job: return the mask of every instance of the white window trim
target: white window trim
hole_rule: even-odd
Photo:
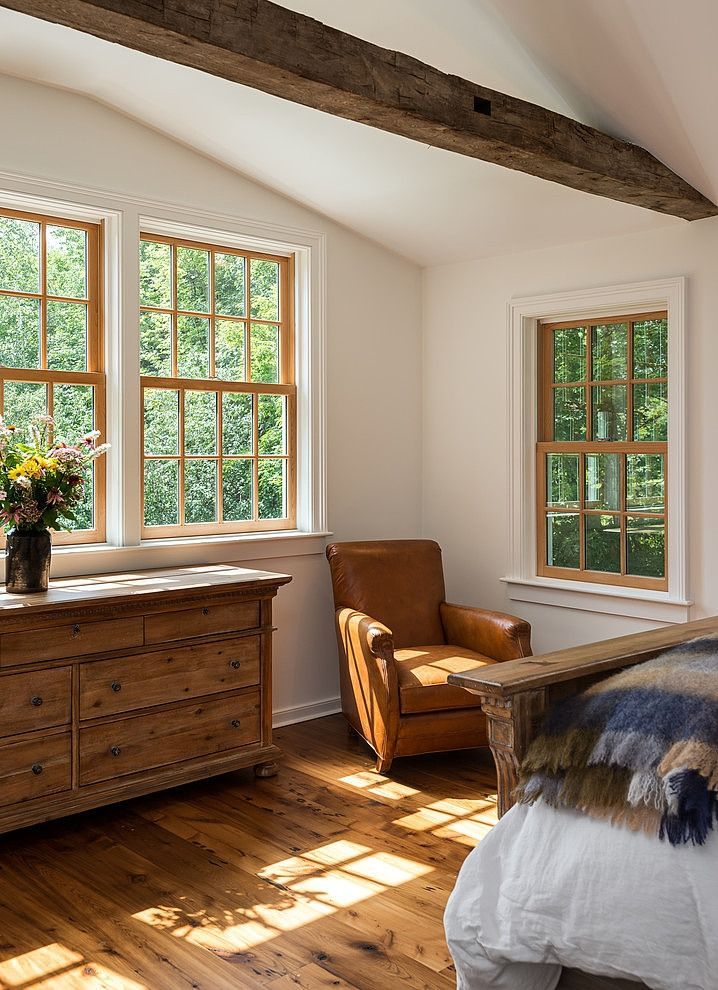
[[[107,457],[107,543],[54,548],[52,576],[60,577],[127,569],[278,558],[323,552],[327,535],[326,460],[326,234],[245,219],[53,180],[0,171],[0,206],[104,223],[105,346],[107,375],[107,439],[113,446]],[[295,360],[297,391],[297,529],[289,531],[151,540],[141,540],[139,417],[139,239],[141,230],[182,236],[278,254],[295,255]]]
[[[508,303],[507,363],[508,421],[507,465],[509,500],[509,573],[503,579],[513,600],[629,616],[667,622],[688,621],[691,607],[687,586],[687,564],[685,440],[685,277],[675,278],[520,298]],[[560,580],[537,576],[536,546],[537,524],[535,508],[538,368],[538,326],[540,321],[557,322],[572,319],[639,313],[666,308],[669,322],[668,535],[668,590],[664,592]]]

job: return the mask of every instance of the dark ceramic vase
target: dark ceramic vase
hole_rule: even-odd
[[[6,592],[16,594],[21,594],[48,591],[51,554],[51,538],[48,530],[26,531],[14,529],[7,534],[6,543]]]

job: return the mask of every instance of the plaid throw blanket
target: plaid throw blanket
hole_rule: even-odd
[[[532,743],[522,765],[517,797],[520,802],[530,804],[540,797],[551,806],[571,808],[654,834],[674,845],[704,843],[718,814],[718,636],[692,640],[656,658],[601,681],[579,695],[556,704],[547,715],[540,735]]]

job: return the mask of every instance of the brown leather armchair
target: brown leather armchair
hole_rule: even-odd
[[[386,772],[395,757],[487,745],[485,717],[480,710],[479,697],[447,683],[448,674],[531,655],[529,623],[502,613],[446,603],[441,550],[436,542],[425,540],[337,543],[326,548],[332,577],[339,651],[342,706],[346,719],[377,753],[376,770]]]

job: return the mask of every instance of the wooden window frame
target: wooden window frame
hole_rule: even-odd
[[[59,215],[21,211],[0,207],[0,215],[40,223],[40,291],[36,293],[0,289],[0,296],[35,299],[40,302],[41,320],[41,369],[25,369],[0,366],[0,414],[4,412],[4,382],[9,380],[47,385],[47,412],[52,416],[54,385],[88,385],[94,388],[94,428],[100,431],[102,440],[106,439],[106,377],[104,367],[103,249],[104,223],[76,220]],[[87,296],[83,299],[47,294],[46,251],[46,226],[58,226],[82,229],[86,232],[87,268]],[[47,301],[81,303],[87,305],[87,372],[59,371],[47,368]],[[106,533],[106,457],[100,457],[94,463],[94,528],[89,530],[59,531],[53,533],[53,545],[80,545],[105,542]],[[0,545],[5,545],[3,535]]]
[[[140,313],[159,313],[171,316],[172,345],[171,349],[172,377],[140,375],[141,535],[143,540],[286,531],[297,529],[297,390],[295,374],[295,315],[294,311],[295,279],[294,256],[270,254],[239,247],[155,233],[148,230],[140,232],[139,240],[163,243],[172,246],[172,307],[140,306]],[[228,381],[214,377],[196,379],[182,378],[177,373],[177,315],[187,315],[209,319],[210,351],[210,374],[215,372],[215,323],[217,319],[230,319],[245,326],[245,371],[251,376],[251,329],[252,324],[279,327],[279,383]],[[178,453],[171,455],[149,455],[145,453],[144,434],[144,393],[146,388],[178,391]],[[178,462],[178,525],[146,526],[144,510],[145,463],[149,460]],[[209,391],[217,394],[217,445],[215,455],[189,455],[184,452],[184,393],[188,391]],[[209,523],[189,523],[184,521],[184,463],[192,460],[214,460],[217,464],[217,482],[216,497],[217,521]],[[210,312],[202,313],[179,309],[177,305],[177,246],[209,252],[209,278]],[[252,394],[252,453],[248,455],[224,455],[222,451],[222,397],[224,393]],[[241,317],[216,312],[214,254],[239,256],[245,258],[245,315]],[[223,463],[227,460],[252,460],[252,521],[223,521]],[[252,259],[272,261],[279,265],[279,320],[270,320],[251,317],[250,263]],[[258,448],[258,395],[284,395],[286,403],[286,422],[285,453],[281,455],[260,455]],[[276,519],[259,519],[258,478],[259,460],[284,460],[286,465],[285,482],[287,516]]]
[[[653,319],[668,319],[668,311],[661,310],[618,316],[598,316],[559,321],[538,321],[538,425],[536,451],[536,509],[537,575],[580,583],[601,584],[663,592],[668,591],[668,528],[669,524],[668,441],[634,441],[633,393],[635,384],[668,383],[668,377],[634,378],[633,345],[634,324]],[[664,577],[658,578],[626,574],[627,522],[628,518],[662,519],[664,526]],[[663,456],[664,505],[662,514],[628,509],[626,502],[626,480],[628,454],[659,454]],[[620,573],[590,570],[585,567],[585,519],[590,515],[620,517]],[[625,385],[627,390],[626,404],[627,441],[596,440],[592,438],[592,388],[598,386]],[[613,324],[628,325],[626,378],[612,380],[594,379],[592,372],[592,328]],[[615,453],[620,456],[620,507],[614,510],[586,508],[586,455]],[[586,327],[586,374],[581,382],[554,382],[553,335],[557,329]],[[554,392],[558,387],[584,387],[586,395],[586,441],[556,441],[552,439],[554,427]],[[550,514],[579,515],[580,565],[578,569],[552,566],[547,563],[547,521]],[[566,453],[578,456],[578,507],[562,508],[548,504],[547,471],[548,455]]]

